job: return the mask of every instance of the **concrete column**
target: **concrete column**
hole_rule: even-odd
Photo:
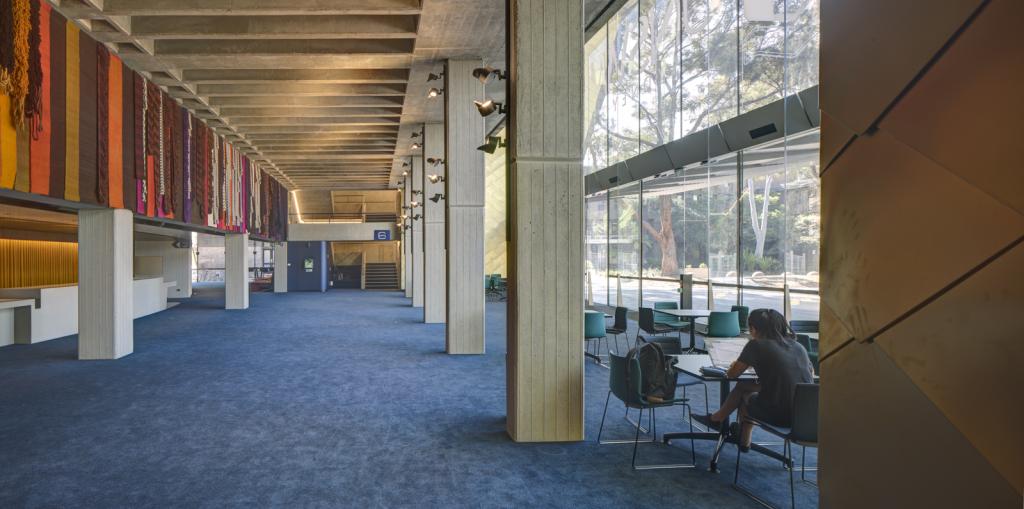
[[[274,287],[273,289],[274,293],[286,293],[288,290],[288,246],[287,242],[281,242],[274,245],[274,274],[273,281]]]
[[[476,149],[485,138],[485,123],[473,103],[484,96],[484,87],[478,79],[472,76],[473,69],[484,65],[480,59],[464,60],[450,60],[446,63],[445,82],[445,127],[447,174],[446,178],[447,236],[450,240],[447,250],[447,310],[446,351],[450,354],[482,354],[485,350],[485,301],[483,281],[484,269],[484,183],[485,176],[483,153]]]
[[[414,307],[424,307],[424,301],[424,247],[423,227],[424,223],[422,218],[423,210],[423,157],[418,154],[411,158],[411,186],[413,190],[410,197],[411,203],[418,203],[418,206],[409,211],[410,219],[412,223],[412,251],[413,285],[412,297]]]
[[[581,0],[509,0],[508,132],[510,245],[509,254],[507,429],[514,441],[571,441],[584,439],[583,358],[583,184],[581,164],[583,75],[583,9]]]
[[[233,233],[225,235],[225,309],[247,309],[249,305],[248,264],[247,254],[249,237],[247,233]]]
[[[78,222],[79,253],[78,326],[79,330],[78,353],[79,359],[117,359],[133,352],[133,214],[125,209],[101,209],[79,211]]]
[[[440,199],[435,203],[430,199],[438,194],[444,194],[444,182],[432,183],[426,177],[430,175],[446,175],[444,162],[435,165],[425,161],[423,174],[424,202],[423,214],[424,228],[424,319],[425,323],[444,323],[446,315],[446,282],[445,199]],[[444,143],[444,124],[427,124],[424,128],[424,158],[443,161],[445,156]]]
[[[410,227],[412,223],[411,217],[412,213],[410,209],[404,208],[403,213],[407,214],[407,219],[403,223],[402,235],[403,253],[404,292],[406,298],[412,298],[413,294],[413,269],[412,262],[413,244],[412,231]],[[411,173],[403,178],[403,207],[409,207],[411,200]]]

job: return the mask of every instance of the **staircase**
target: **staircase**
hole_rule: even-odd
[[[365,289],[370,290],[399,290],[398,272],[396,264],[392,263],[367,263],[365,270]]]

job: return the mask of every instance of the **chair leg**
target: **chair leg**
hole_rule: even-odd
[[[795,495],[793,466],[792,443],[788,440],[785,441],[785,446],[789,460],[790,467],[789,470],[789,476],[791,496],[791,509],[795,509]]]
[[[610,399],[611,392],[609,389],[606,399],[606,404],[605,404],[601,422],[599,429],[599,433],[597,439],[598,443],[601,444],[601,437],[603,430],[603,426],[607,412],[608,406]]]
[[[636,468],[636,459],[639,441],[640,429],[639,421],[642,421],[643,411],[643,407],[640,410],[640,415],[638,419],[636,429],[634,443],[634,447],[632,457],[631,467],[635,470]]]

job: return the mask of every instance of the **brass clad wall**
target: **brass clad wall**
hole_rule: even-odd
[[[78,243],[68,242],[0,239],[0,288],[29,287],[51,285],[78,284]]]
[[[1019,365],[1024,359],[1024,333],[1018,316],[1024,307],[1024,185],[1016,124],[1024,112],[1019,86],[1024,80],[1024,39],[1019,34],[1024,4],[1018,0],[960,0],[944,2],[917,0],[822,1],[821,91],[822,117],[822,310],[821,496],[823,507],[1021,507],[1024,481],[1024,436],[1019,430],[1024,414],[1018,393],[1024,381]]]

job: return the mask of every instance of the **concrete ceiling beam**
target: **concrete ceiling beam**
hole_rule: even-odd
[[[254,126],[273,126],[301,124],[311,126],[328,126],[337,125],[360,126],[399,126],[399,117],[246,117],[244,118],[230,118],[225,120],[231,125],[241,129]]]
[[[291,56],[360,55],[412,54],[415,40],[405,39],[264,39],[257,36],[250,39],[196,39],[180,40],[156,39],[154,47],[156,56],[188,56],[195,57],[212,56],[229,57],[241,55],[250,56],[272,56],[287,55]]]
[[[223,15],[238,14],[261,15],[299,15],[310,14],[333,15],[408,15],[421,13],[420,0],[280,0],[103,0],[103,13],[110,15]]]
[[[302,96],[278,95],[276,96],[221,96],[209,98],[209,105],[219,107],[251,107],[266,106],[304,108],[354,107],[401,107],[405,97],[397,96]]]
[[[401,108],[358,108],[296,109],[285,107],[253,108],[243,108],[227,107],[220,110],[220,115],[230,120],[235,119],[253,118],[298,117],[309,118],[326,117],[401,117]]]
[[[374,83],[408,83],[409,69],[185,69],[182,74],[182,79],[190,83],[199,84],[267,83],[293,82],[351,84]]]
[[[138,16],[131,18],[131,36],[161,39],[223,39],[246,38],[275,39],[404,39],[415,38],[417,21],[416,16],[374,16],[370,15],[350,16],[327,15],[253,16],[220,16],[201,15],[197,16]]]
[[[211,97],[263,96],[270,95],[315,96],[375,96],[404,97],[406,88],[406,84],[341,84],[297,83],[286,82],[282,83],[226,84],[197,84],[196,95]]]

